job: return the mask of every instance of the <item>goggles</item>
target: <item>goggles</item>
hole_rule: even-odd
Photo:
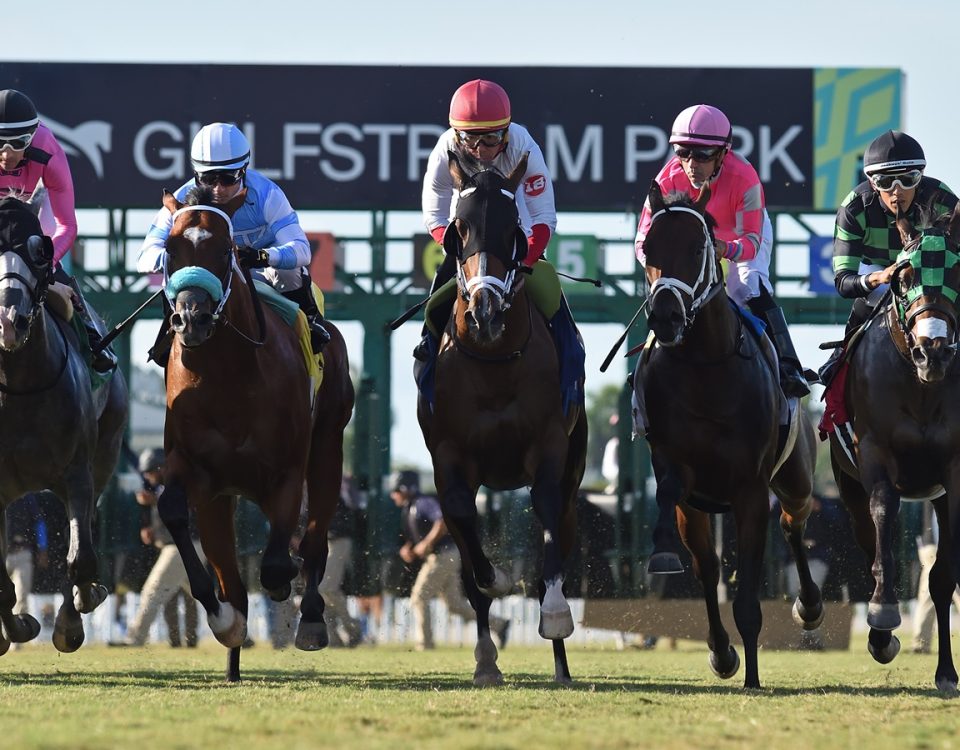
[[[492,132],[482,133],[475,133],[459,130],[455,133],[459,142],[468,148],[474,148],[480,145],[491,147],[499,146],[503,141],[507,130],[500,130]]]
[[[238,184],[243,178],[244,168],[234,170],[219,170],[200,173],[195,173],[195,177],[198,184],[206,186],[214,186],[218,184],[224,186],[232,186]]]
[[[923,174],[922,170],[913,169],[906,172],[902,172],[895,174],[888,174],[878,173],[869,175],[869,179],[872,185],[882,192],[892,192],[898,184],[902,189],[907,190],[917,187],[922,179]]]
[[[678,145],[674,145],[674,149],[675,155],[681,160],[687,160],[691,159],[696,162],[703,163],[710,161],[716,157],[722,149],[718,147],[698,147],[691,148]]]
[[[26,149],[33,140],[35,132],[31,132],[13,136],[4,136],[0,135],[0,149],[8,147],[15,151],[21,151]]]

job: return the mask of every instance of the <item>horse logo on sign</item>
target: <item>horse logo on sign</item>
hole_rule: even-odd
[[[42,122],[48,126],[55,136],[67,155],[75,157],[82,155],[91,163],[98,178],[102,179],[104,175],[103,154],[110,153],[112,145],[112,124],[99,120],[93,120],[81,123],[74,128],[55,121],[45,116],[41,116]]]

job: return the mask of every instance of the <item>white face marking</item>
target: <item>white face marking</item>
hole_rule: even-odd
[[[946,338],[948,334],[948,327],[946,321],[939,318],[930,317],[917,321],[914,327],[914,335],[918,338],[925,337],[929,339]]]
[[[199,247],[199,244],[213,236],[208,230],[200,227],[191,227],[183,231],[183,236],[192,242],[195,247]]]

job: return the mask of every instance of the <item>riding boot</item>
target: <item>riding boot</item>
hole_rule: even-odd
[[[843,359],[847,344],[854,332],[860,328],[870,316],[873,308],[869,304],[865,298],[858,298],[853,305],[846,324],[844,338],[842,344],[834,348],[829,358],[819,370],[819,378],[824,387],[828,387]]]
[[[770,337],[777,351],[780,367],[780,378],[782,391],[789,398],[801,398],[810,394],[809,387],[793,343],[790,337],[788,327],[781,307],[775,305],[763,311],[762,316],[769,328]]]
[[[437,339],[430,330],[425,318],[421,333],[421,339],[415,347],[412,353],[416,361],[427,362],[439,348]],[[429,296],[433,295],[440,287],[453,277],[455,270],[455,257],[447,255],[438,268],[430,287]]]
[[[91,353],[91,365],[93,370],[101,374],[106,374],[116,368],[118,360],[111,347],[99,348],[103,338],[101,333],[93,319],[75,277],[64,274],[69,279],[68,283],[73,291],[76,298],[74,308],[85,328]]]
[[[332,337],[324,326],[324,319],[317,306],[312,291],[311,282],[305,278],[300,288],[282,292],[283,296],[297,303],[306,315],[310,327],[311,345],[314,353],[319,354]]]

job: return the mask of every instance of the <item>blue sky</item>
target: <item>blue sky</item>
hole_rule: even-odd
[[[270,63],[327,64],[400,64],[745,67],[897,67],[905,71],[904,126],[925,148],[930,173],[960,190],[960,162],[954,153],[953,131],[960,120],[960,105],[946,92],[955,87],[956,66],[949,63],[960,21],[960,4],[954,0],[927,0],[922,11],[888,0],[858,3],[750,1],[651,3],[646,0],[577,2],[454,3],[429,0],[411,3],[294,1],[271,4],[247,0],[191,5],[97,1],[76,3],[54,0],[47,7],[49,20],[22,33],[7,34],[0,56],[11,61]],[[409,352],[416,338],[416,328],[408,325],[395,338],[393,459],[407,463],[428,464],[413,412]],[[596,369],[620,328],[603,325],[590,338],[597,342],[588,353],[588,390],[623,379],[623,369],[601,377]],[[836,330],[799,328],[793,332],[807,364],[818,365],[824,358],[815,344],[836,334]],[[346,327],[352,358],[360,357],[360,327]],[[139,327],[134,339],[135,356],[152,341],[151,331]],[[283,108],[283,99],[252,105]],[[625,240],[632,228],[623,224]]]

